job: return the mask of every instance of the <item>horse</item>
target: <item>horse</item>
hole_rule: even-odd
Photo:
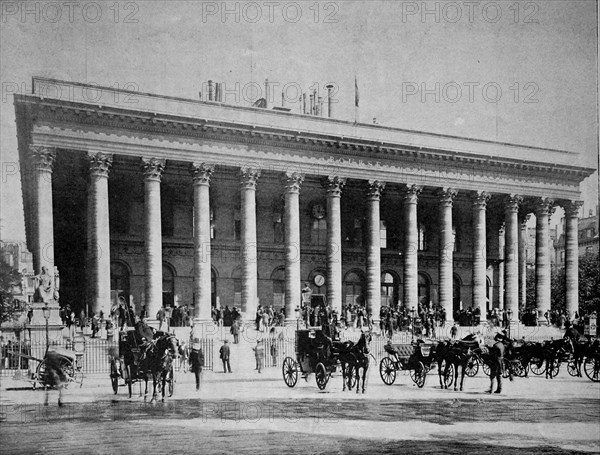
[[[452,364],[454,370],[454,390],[456,391],[458,387],[458,381],[459,367],[461,371],[460,391],[463,390],[464,379],[466,372],[466,368],[472,353],[472,350],[480,347],[482,343],[481,337],[477,334],[469,334],[461,340],[441,342],[437,345],[434,351],[434,356],[437,361],[439,381],[442,389],[447,389],[446,381],[441,380],[443,375],[444,379],[448,374],[449,369]],[[442,370],[442,365],[445,361],[445,366]]]
[[[144,376],[145,382],[145,390],[144,397],[146,398],[148,394],[148,379],[151,375],[153,379],[153,394],[151,402],[155,401],[157,396],[156,387],[158,382],[161,381],[162,391],[162,400],[164,403],[165,397],[165,389],[167,378],[172,369],[173,358],[178,352],[179,343],[177,339],[174,335],[166,333],[158,334],[148,345],[144,355],[140,360],[139,367]]]
[[[361,378],[360,371],[362,368],[362,393],[365,393],[366,387],[366,378],[370,361],[370,343],[372,339],[371,331],[363,332],[357,343],[349,347],[347,351],[340,356],[340,361],[342,365],[342,372],[344,380],[344,391],[346,386],[346,378],[348,378],[348,390],[352,390],[352,378],[355,374],[356,382],[356,391],[357,395],[361,391],[360,382]]]
[[[573,354],[574,350],[572,339],[567,338],[563,338],[561,339],[548,341],[543,345],[544,358],[546,362],[546,368],[545,375],[546,379],[553,379],[554,375],[554,365],[556,364],[557,368],[560,363],[567,355]]]
[[[43,381],[45,392],[45,398],[44,405],[47,406],[49,397],[49,388],[56,387],[59,393],[58,400],[58,406],[63,406],[62,397],[62,391],[66,386],[67,378],[63,368],[63,363],[60,355],[53,351],[48,351],[45,356],[44,360],[45,366],[44,377],[39,379]]]

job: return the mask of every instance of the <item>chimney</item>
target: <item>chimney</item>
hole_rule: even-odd
[[[212,80],[209,80],[208,83],[208,101],[213,101],[213,84]]]
[[[309,95],[310,105],[310,109],[309,113],[310,115],[314,115],[314,95],[312,94]]]
[[[303,114],[306,114],[306,93],[303,93],[302,96],[302,108]]]
[[[283,90],[281,93],[281,107],[285,107],[285,96]]]
[[[318,114],[316,115],[323,116],[323,97],[319,96],[318,99]]]
[[[333,84],[330,84],[326,86],[328,92],[327,96],[328,100],[328,117],[332,119],[333,114],[333,110],[332,95]]]
[[[268,110],[269,104],[269,82],[267,77],[265,80],[265,98],[264,96],[265,102],[265,108],[267,108]]]

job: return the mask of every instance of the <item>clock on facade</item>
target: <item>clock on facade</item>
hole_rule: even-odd
[[[312,214],[315,219],[319,220],[324,218],[325,216],[325,208],[322,204],[318,203],[317,203],[312,206]]]
[[[319,287],[323,286],[325,282],[325,278],[323,275],[319,274],[317,274],[316,276],[315,274],[313,281],[316,286]]]

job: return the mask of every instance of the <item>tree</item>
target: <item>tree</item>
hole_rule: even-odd
[[[599,253],[588,253],[579,259],[579,304],[580,314],[588,314],[595,310],[598,315],[600,312],[600,276]]]
[[[0,260],[0,323],[10,321],[20,314],[22,309],[20,303],[13,296],[13,288],[21,285],[21,274],[1,259]]]

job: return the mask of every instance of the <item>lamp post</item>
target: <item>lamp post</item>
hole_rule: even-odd
[[[510,308],[506,311],[508,323],[508,337],[511,338],[511,322],[513,314],[513,312]]]
[[[44,320],[45,318],[46,332],[46,353],[48,352],[49,348],[49,327],[50,309],[46,304],[42,309]]]

